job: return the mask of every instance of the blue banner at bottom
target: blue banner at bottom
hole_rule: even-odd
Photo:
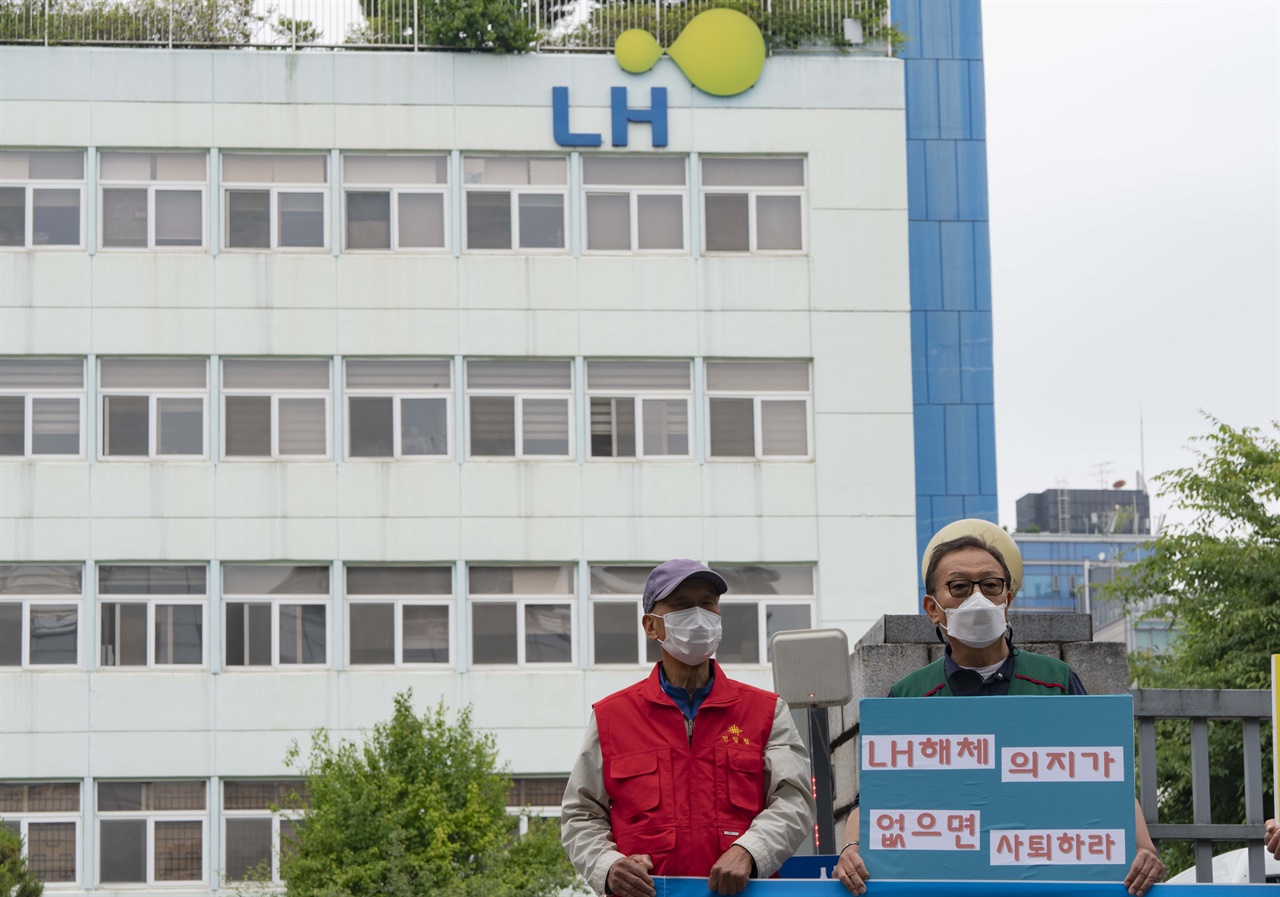
[[[867,882],[866,897],[1128,897],[1128,890],[1119,882],[977,881],[871,881]],[[849,893],[840,882],[829,880],[778,880],[751,881],[739,897],[848,897]],[[1273,885],[1221,884],[1157,884],[1148,891],[1148,897],[1242,897],[1244,888],[1272,895],[1280,894],[1280,889]],[[714,894],[705,878],[655,877],[657,897],[707,897]]]

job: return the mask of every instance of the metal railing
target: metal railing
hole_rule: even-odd
[[[1212,842],[1239,841],[1248,845],[1249,882],[1264,883],[1263,824],[1263,780],[1261,738],[1261,723],[1271,719],[1270,690],[1133,689],[1135,720],[1138,728],[1139,802],[1153,840],[1193,841],[1198,882],[1212,882]],[[1156,744],[1156,720],[1188,720],[1190,724],[1190,748],[1193,795],[1193,822],[1189,824],[1162,824],[1158,822]],[[1240,721],[1242,727],[1245,821],[1241,824],[1212,824],[1210,806],[1209,722],[1213,720]]]
[[[88,45],[289,49],[498,50],[513,49],[493,40],[492,24],[478,18],[473,32],[443,33],[443,24],[430,18],[444,5],[433,0],[0,0],[0,43],[43,45]],[[715,0],[508,0],[511,8],[501,31],[516,38],[516,48],[543,51],[611,51],[617,35],[630,27],[652,31],[666,47],[695,13],[715,5]],[[771,51],[840,50],[882,55],[892,52],[888,0],[740,0],[732,5],[757,18]]]

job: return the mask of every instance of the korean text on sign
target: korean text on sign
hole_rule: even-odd
[[[862,769],[966,770],[994,768],[993,747],[996,738],[991,734],[977,735],[864,735],[862,745]]]
[[[1020,781],[1055,782],[1084,782],[1125,781],[1124,750],[1118,746],[1100,746],[1040,747],[1001,748],[1001,781],[1006,783]]]
[[[980,813],[976,811],[939,809],[923,810],[894,810],[871,810],[870,815],[873,831],[867,843],[870,849],[903,850],[976,850],[980,847],[981,830]]]
[[[1076,865],[1123,864],[1125,859],[1125,832],[1120,829],[1087,830],[1044,830],[990,831],[990,862],[992,866]]]

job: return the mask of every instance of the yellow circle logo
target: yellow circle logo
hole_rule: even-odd
[[[762,72],[766,53],[764,39],[757,25],[747,16],[732,9],[712,9],[700,13],[691,20],[676,40],[665,52],[677,65],[693,85],[706,93],[717,96],[731,96],[742,93],[754,85]],[[615,42],[615,55],[620,66],[626,71],[637,74],[650,70],[663,55],[663,48],[650,33],[640,29],[633,29],[622,33]]]

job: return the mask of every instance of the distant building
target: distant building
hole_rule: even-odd
[[[1023,576],[1015,607],[1020,612],[1066,612],[1089,613],[1093,618],[1094,640],[1124,642],[1129,651],[1164,651],[1169,643],[1169,628],[1166,622],[1140,619],[1142,613],[1164,599],[1159,596],[1150,599],[1139,608],[1127,609],[1117,602],[1098,600],[1102,587],[1116,577],[1123,568],[1141,559],[1155,537],[1149,534],[1130,535],[1112,534],[1089,535],[1017,532],[1013,537],[1023,557]]]
[[[1018,533],[1118,534],[1143,535],[1151,533],[1149,495],[1139,479],[1139,487],[1135,489],[1055,489],[1025,495],[1016,501],[1016,520]]]

